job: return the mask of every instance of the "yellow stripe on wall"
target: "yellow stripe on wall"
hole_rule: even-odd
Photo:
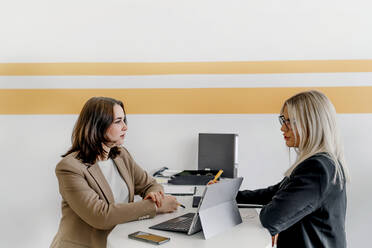
[[[288,73],[321,73],[344,72],[372,72],[372,60],[303,60],[299,61],[261,61],[239,62],[179,62],[165,63],[161,62],[157,63],[0,63],[0,76],[44,76],[73,75],[107,75],[111,76],[118,75],[153,75],[176,74],[247,74]]]
[[[285,99],[299,92],[310,89],[308,88],[201,88],[183,88],[181,89],[30,89],[6,89],[0,90],[0,114],[78,114],[84,104],[90,97],[97,96],[107,96],[122,100],[124,101],[126,107],[127,113],[132,114],[244,114],[267,113],[278,113]],[[322,87],[313,89],[317,89],[323,92],[331,99],[335,106],[338,113],[372,113],[372,87]]]

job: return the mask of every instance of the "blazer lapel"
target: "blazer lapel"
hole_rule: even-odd
[[[129,194],[129,200],[131,203],[134,199],[134,187],[133,182],[130,176],[130,173],[126,166],[124,162],[119,156],[112,160],[114,161],[117,167],[119,172],[126,183],[128,188]]]
[[[108,203],[113,203],[114,201],[114,197],[111,189],[107,181],[98,165],[98,163],[95,163],[95,164],[87,168],[90,174],[94,179],[98,185],[102,192]]]

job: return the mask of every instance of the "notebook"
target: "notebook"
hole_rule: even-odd
[[[167,184],[163,185],[164,191],[165,194],[178,195],[194,195],[196,190],[195,186],[191,186],[173,185],[165,185]]]

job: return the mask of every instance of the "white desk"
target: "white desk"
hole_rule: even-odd
[[[185,234],[172,232],[161,231],[150,229],[148,227],[178,216],[188,212],[196,212],[196,208],[192,208],[192,197],[177,197],[180,203],[185,205],[186,209],[180,208],[176,212],[169,214],[158,215],[154,218],[145,220],[132,222],[118,225],[114,228],[108,237],[107,242],[107,248],[134,247],[155,247],[156,245],[129,239],[127,235],[139,231],[144,231],[171,238],[170,241],[159,246],[163,248],[175,247],[180,248],[191,248],[189,247],[200,248],[237,247],[267,248],[271,246],[271,238],[268,231],[262,227],[258,218],[258,215],[255,209],[240,209],[243,221],[244,222],[227,231],[219,235],[213,237],[207,240],[204,239],[202,232],[189,236]]]

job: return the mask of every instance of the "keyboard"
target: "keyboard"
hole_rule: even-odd
[[[195,213],[187,213],[187,214],[174,218],[156,225],[150,227],[150,229],[164,230],[169,231],[182,232],[186,233],[189,231],[192,221],[194,217]]]

